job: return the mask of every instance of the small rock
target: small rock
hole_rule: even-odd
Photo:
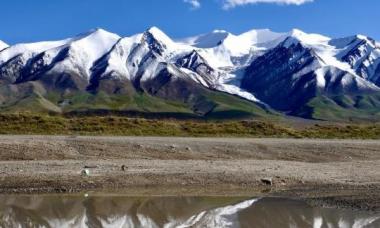
[[[90,174],[90,170],[88,169],[83,169],[81,172],[82,176],[89,176]]]
[[[191,151],[191,148],[190,147],[186,147],[187,152],[188,151]]]
[[[127,169],[128,168],[124,165],[122,165],[121,168],[122,171],[126,171]]]
[[[171,145],[170,148],[172,149],[176,149],[176,146],[175,145]]]
[[[271,178],[262,178],[261,181],[263,184],[272,186],[273,184],[273,179]]]

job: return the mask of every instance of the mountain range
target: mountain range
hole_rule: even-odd
[[[198,118],[241,118],[287,116],[295,116],[310,119],[333,120],[380,120],[380,43],[366,36],[358,35],[341,38],[331,38],[317,34],[310,34],[295,29],[286,33],[277,33],[266,29],[249,31],[238,36],[223,30],[216,30],[209,33],[182,39],[172,39],[155,26],[143,32],[129,37],[122,37],[99,28],[64,40],[10,45],[0,41],[0,112],[90,113],[115,112]]]

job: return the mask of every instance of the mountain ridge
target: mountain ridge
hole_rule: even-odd
[[[206,116],[218,110],[225,112],[239,113],[244,116],[257,116],[255,110],[262,116],[281,113],[315,119],[349,119],[356,118],[357,114],[344,114],[346,109],[359,114],[361,119],[378,119],[380,110],[380,46],[374,39],[361,35],[335,39],[317,34],[307,34],[297,28],[287,33],[276,33],[267,29],[253,30],[237,35],[221,30],[184,39],[172,39],[155,26],[141,33],[128,37],[123,37],[99,28],[65,40],[21,44],[0,46],[0,111],[15,111],[32,109],[34,103],[42,110],[62,112],[92,109],[128,110],[152,112],[152,108],[136,103],[141,98],[149,100],[150,104],[157,99],[166,104],[156,108],[162,111],[176,111],[177,109],[197,115]],[[344,110],[336,113],[317,114],[325,108],[329,110]],[[226,102],[232,99],[235,103]],[[323,102],[312,103],[317,100]]]

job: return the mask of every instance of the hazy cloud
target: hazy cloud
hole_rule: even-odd
[[[301,5],[307,3],[315,1],[313,0],[215,0],[222,4],[223,9],[229,9],[250,4],[268,3],[269,4],[290,5]],[[201,0],[183,0],[185,3],[190,4],[192,9],[197,9],[201,7]]]
[[[292,5],[301,5],[309,2],[313,2],[315,0],[222,0],[224,9],[230,9],[239,6],[243,6],[248,4],[267,3],[277,4]]]

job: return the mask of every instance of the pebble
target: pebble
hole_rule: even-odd
[[[261,181],[263,184],[268,185],[273,185],[273,179],[271,178],[262,178]]]
[[[90,174],[90,170],[88,169],[83,169],[81,172],[82,175],[85,176],[89,176]]]

